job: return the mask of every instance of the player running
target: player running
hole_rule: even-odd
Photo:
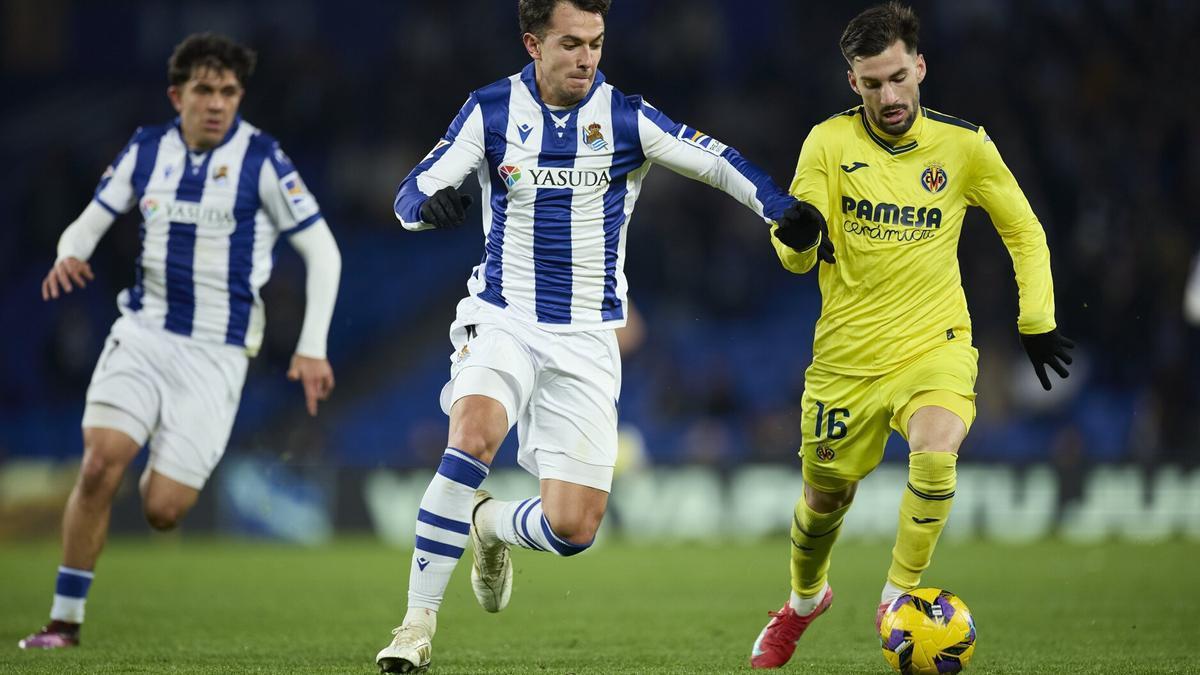
[[[646,172],[655,163],[723,190],[764,219],[798,227],[806,205],[794,200],[736,151],[692,128],[675,122],[643,100],[616,90],[599,71],[609,0],[520,0],[518,7],[524,45],[533,61],[521,72],[473,92],[443,138],[401,184],[394,204],[396,215],[410,231],[461,224],[471,200],[456,191],[467,176],[475,172],[483,191],[484,257],[468,280],[468,296],[459,303],[450,334],[454,349],[450,380],[441,392],[441,405],[450,417],[448,447],[420,505],[408,592],[408,610],[391,643],[377,654],[382,670],[399,673],[428,666],[442,594],[469,538],[475,547],[472,586],[483,609],[496,613],[507,605],[512,587],[511,545],[570,557],[589,548],[604,515],[614,468],[621,370],[614,330],[626,323],[627,286],[623,271],[627,227]],[[518,429],[520,465],[540,478],[540,495],[516,501],[498,501],[479,488],[498,448],[514,424]]]
[[[257,57],[253,51],[222,36],[197,33],[178,44],[168,63],[168,96],[179,117],[161,126],[140,128],[104,174],[90,204],[60,237],[57,260],[42,285],[46,301],[85,286],[94,278],[87,260],[117,216],[137,206],[144,221],[135,284],[119,295],[120,318],[114,323],[88,389],[83,419],[84,454],[79,476],[67,503],[63,520],[63,554],[48,625],[18,643],[24,649],[78,646],[86,599],[107,533],[112,501],[127,466],[148,441],[151,454],[139,483],[146,519],[157,530],[172,529],[189,510],[224,452],[232,428],[250,356],[257,352],[263,336],[264,312],[259,290],[271,274],[273,244],[284,233],[304,260],[307,270],[305,318],[287,377],[303,383],[308,412],[313,415],[335,385],[325,342],[338,290],[341,260],[337,245],[316,203],[278,143],[236,114]]]
[[[957,452],[973,420],[977,358],[957,262],[957,246],[967,206],[985,208],[1013,259],[1019,294],[1018,334],[1045,389],[1051,388],[1046,366],[1066,378],[1072,343],[1056,331],[1049,253],[1041,225],[987,132],[973,124],[921,107],[918,87],[926,75],[926,62],[918,50],[918,20],[912,10],[894,1],[862,12],[849,23],[840,41],[851,87],[863,104],[815,125],[803,145],[791,189],[793,196],[815,205],[822,215],[804,223],[780,222],[772,241],[786,269],[803,274],[824,260],[818,276],[823,302],[802,401],[803,497],[796,503],[791,531],[791,596],[757,637],[751,653],[753,668],[780,667],[789,660],[802,633],[833,601],[827,576],[832,548],[858,483],[880,463],[887,437],[894,429],[907,439],[910,447],[908,483],[901,500],[898,532],[875,623],[894,599],[918,585],[948,516],[955,492]]]

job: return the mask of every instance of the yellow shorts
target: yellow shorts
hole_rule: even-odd
[[[969,430],[975,416],[975,387],[978,353],[968,339],[943,344],[913,359],[894,371],[883,375],[863,377],[841,375],[812,365],[806,372],[802,406],[802,445],[800,451],[804,480],[818,490],[836,492],[868,475],[881,461],[887,440],[893,429],[906,438],[909,419],[919,408],[932,405],[947,409],[959,416]]]

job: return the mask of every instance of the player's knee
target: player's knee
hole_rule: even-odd
[[[88,498],[98,498],[109,497],[116,491],[124,472],[126,463],[117,459],[106,453],[89,448],[85,455],[81,465],[78,484],[81,494]]]
[[[818,513],[831,513],[851,504],[856,492],[857,483],[849,483],[843,488],[832,491],[818,490],[806,484],[804,491],[804,499],[809,508]]]
[[[560,555],[569,556],[578,554],[590,547],[594,541],[597,532],[603,517],[603,511],[587,511],[567,517],[562,517],[552,520],[548,517],[547,522],[553,535],[551,543],[563,545],[554,547]]]
[[[934,453],[957,453],[959,444],[952,438],[947,436],[929,435],[910,439],[910,454],[921,452]]]
[[[186,513],[186,509],[180,505],[167,500],[151,500],[144,503],[143,508],[145,519],[152,528],[159,531],[166,531],[174,528]]]

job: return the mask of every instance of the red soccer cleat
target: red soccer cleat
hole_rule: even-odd
[[[80,624],[52,620],[49,624],[18,642],[18,647],[22,649],[56,649],[79,646],[80,641]]]
[[[875,626],[876,634],[880,634],[882,621],[892,602],[883,602],[878,606],[875,618]]]
[[[772,619],[759,635],[754,644],[750,661],[751,668],[776,668],[785,665],[794,652],[799,639],[814,619],[826,611],[831,605],[833,596],[832,589],[827,587],[825,594],[812,612],[803,616],[796,614],[788,602],[777,612],[768,612]]]

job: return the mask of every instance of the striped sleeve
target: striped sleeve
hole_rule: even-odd
[[[420,220],[420,208],[427,198],[439,190],[449,186],[459,187],[467,176],[478,169],[485,155],[484,132],[482,112],[475,94],[471,94],[445,134],[425,157],[400,184],[394,203],[394,213],[407,230],[418,231],[432,227]]]
[[[132,177],[137,159],[139,141],[144,134],[143,129],[139,128],[110,166],[106,168],[96,188],[93,199],[99,205],[115,217],[129,211],[136,202],[136,196],[132,181]]]
[[[277,141],[264,135],[260,135],[261,141],[253,143],[244,164],[252,170],[255,164],[262,163],[259,186],[260,196],[263,205],[276,227],[281,233],[289,235],[302,231],[322,219],[319,205],[290,159],[284,152]],[[265,158],[259,153],[265,153]]]
[[[645,101],[640,101],[638,126],[644,154],[649,160],[687,177],[700,181],[725,192],[769,222],[781,217],[794,200],[761,169],[744,158],[738,151],[687,125],[675,122]]]

